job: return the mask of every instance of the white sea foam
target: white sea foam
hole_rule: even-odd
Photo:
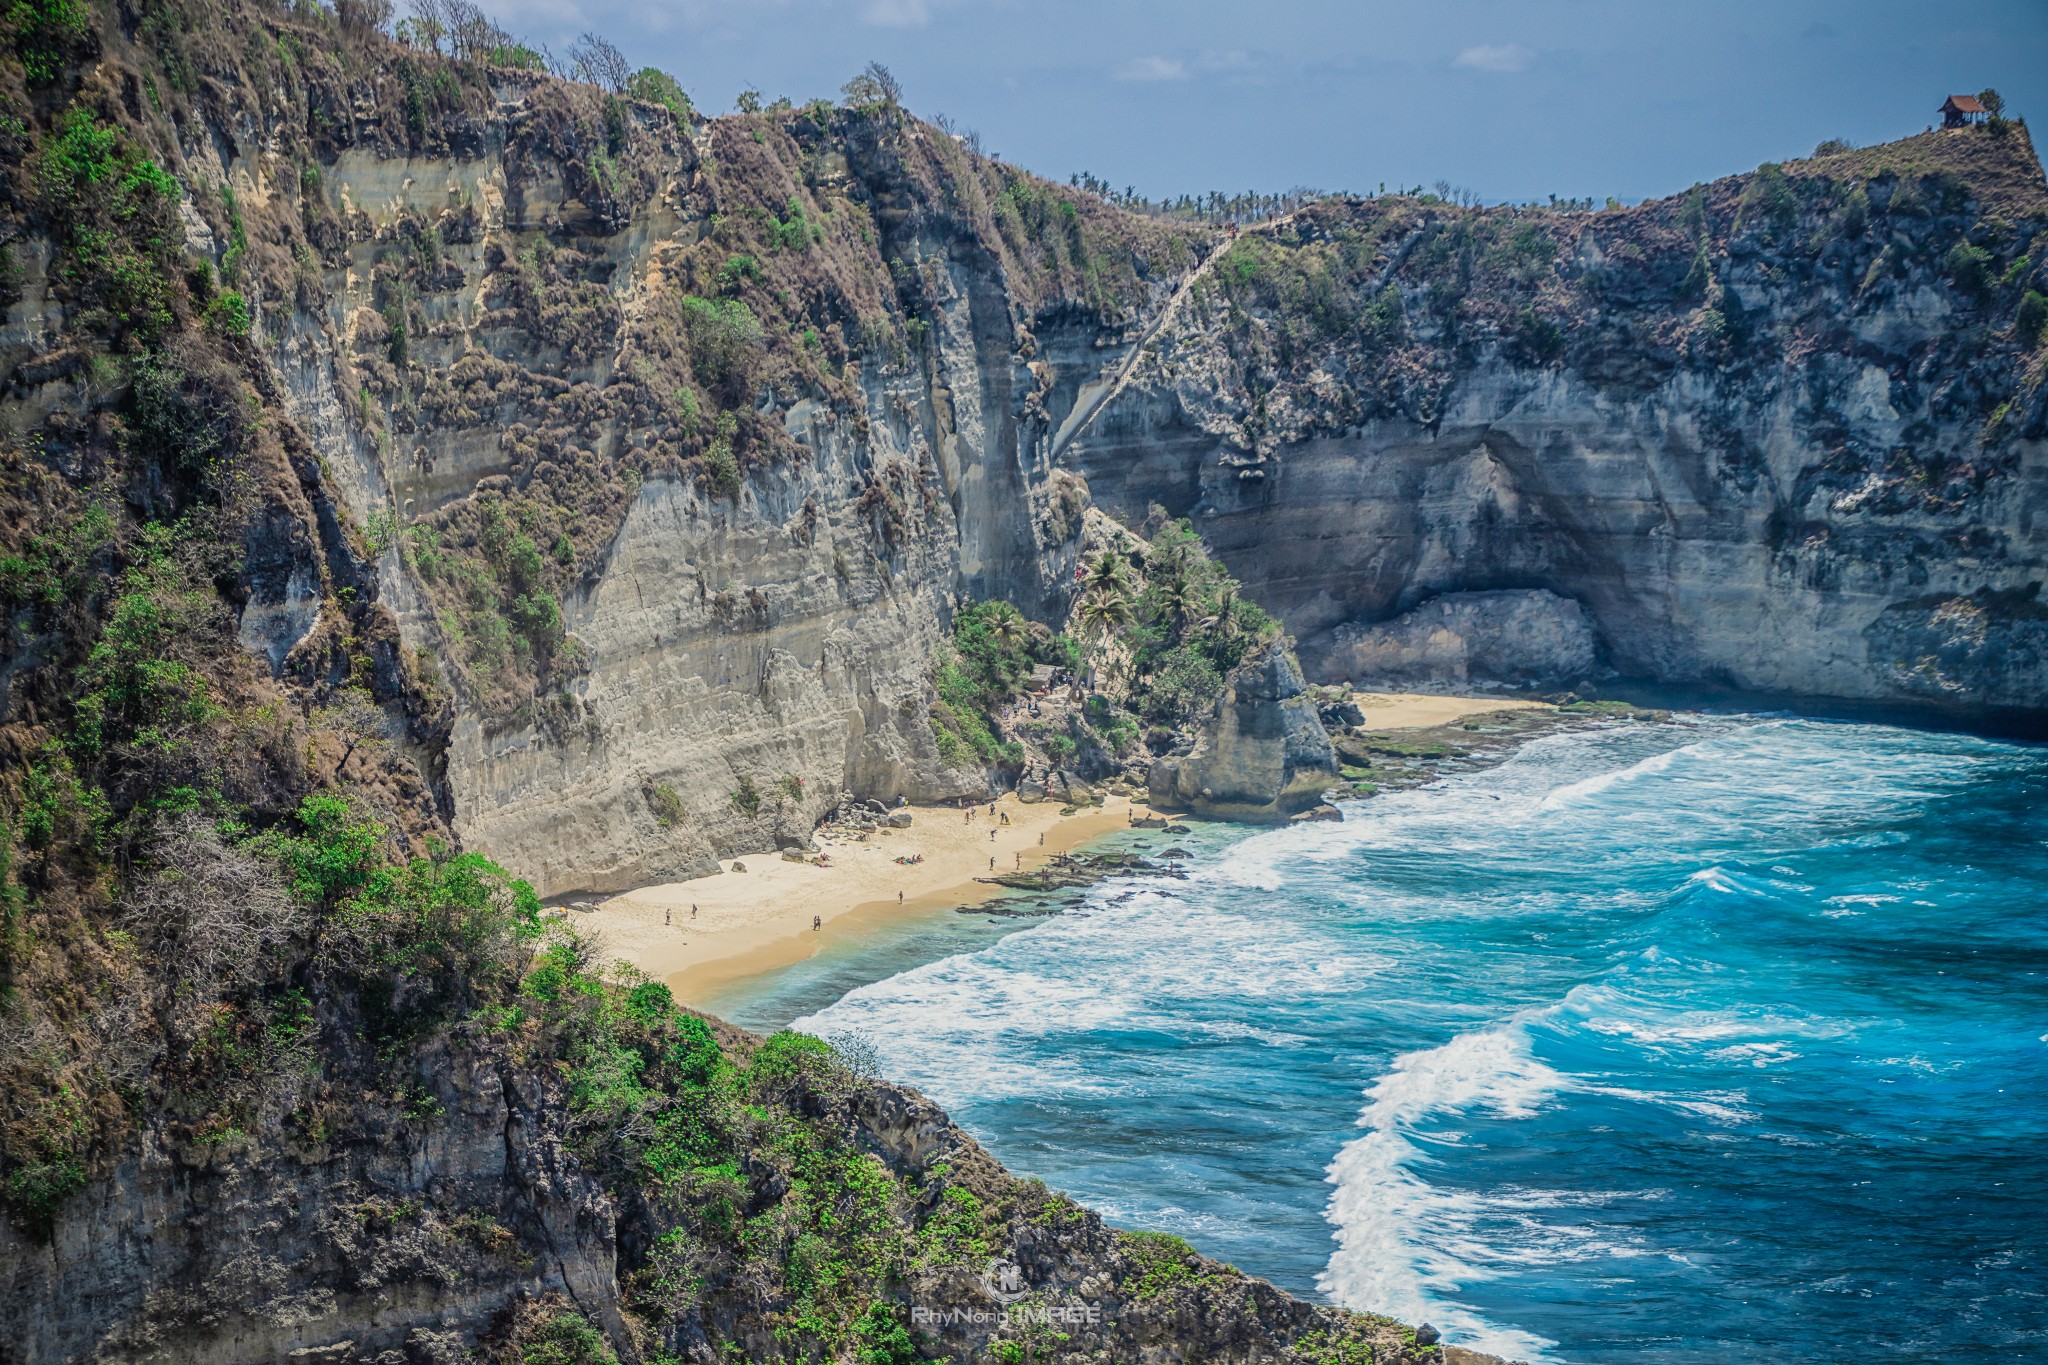
[[[1342,1303],[1417,1321],[1428,1318],[1459,1345],[1538,1362],[1556,1342],[1488,1322],[1452,1298],[1462,1285],[1493,1276],[1487,1265],[1502,1260],[1500,1248],[1476,1240],[1477,1223],[1489,1212],[1489,1200],[1432,1186],[1415,1171],[1430,1162],[1409,1134],[1427,1117],[1485,1110],[1506,1117],[1528,1116],[1567,1086],[1567,1078],[1534,1057],[1525,1028],[1515,1022],[1461,1035],[1440,1047],[1403,1055],[1368,1091],[1358,1125],[1368,1130],[1339,1151],[1326,1172],[1335,1189],[1326,1210],[1339,1247],[1318,1279],[1319,1289]]]
[[[1663,1254],[1609,1226],[1544,1218],[1545,1211],[1665,1197],[1665,1190],[1564,1190],[1505,1187],[1478,1192],[1437,1186],[1427,1178],[1465,1138],[1455,1130],[1462,1115],[1528,1119],[1569,1093],[1656,1105],[1726,1129],[1746,1125],[1757,1118],[1740,1091],[1681,1093],[1642,1091],[1561,1072],[1535,1056],[1532,1029],[1566,1023],[1602,1034],[1689,1044],[1748,1032],[1757,1024],[1697,1015],[1661,1024],[1620,1014],[1638,1003],[1610,987],[1581,985],[1555,1005],[1527,1010],[1502,1023],[1459,1035],[1440,1047],[1402,1055],[1367,1091],[1357,1125],[1367,1131],[1341,1148],[1325,1172],[1335,1190],[1325,1207],[1338,1246],[1318,1280],[1318,1288],[1343,1304],[1434,1322],[1457,1344],[1538,1363],[1556,1342],[1487,1320],[1460,1300],[1460,1289],[1524,1267]],[[1777,1057],[1770,1044],[1752,1044],[1755,1056]]]
[[[1545,809],[1553,810],[1581,803],[1616,786],[1667,772],[1681,757],[1697,753],[1703,743],[1695,743],[1651,756],[1629,767],[1601,773],[1558,787],[1544,797],[1542,804]]]

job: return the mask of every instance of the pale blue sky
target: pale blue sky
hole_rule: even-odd
[[[2048,129],[2048,0],[1437,0],[1433,3],[1317,0],[686,0],[484,0],[506,26],[562,53],[585,27],[609,36],[635,62],[672,70],[704,110],[723,113],[743,87],[801,100],[832,93],[870,58],[891,66],[912,109],[981,132],[986,149],[1057,180],[1084,169],[1154,197],[1213,189],[1354,188],[1449,181],[1489,200],[1616,195],[1631,201],[1809,151],[1823,137],[1868,143],[1922,130],[1945,94],[1999,87],[2013,111]]]

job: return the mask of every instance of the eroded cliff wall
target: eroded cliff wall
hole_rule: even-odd
[[[553,893],[702,872],[714,856],[801,834],[840,792],[933,799],[982,790],[983,774],[942,764],[925,720],[929,667],[955,604],[995,596],[1059,617],[1088,493],[1134,525],[1155,505],[1188,517],[1331,682],[1354,671],[1339,639],[1445,596],[1506,589],[1558,594],[1591,621],[1596,659],[1583,671],[1584,642],[1464,614],[1455,667],[1391,680],[1412,684],[1624,678],[1939,707],[1960,715],[2035,720],[2048,690],[2039,588],[2044,572],[2041,364],[2011,315],[2032,284],[2045,198],[2023,129],[1963,132],[1718,183],[1678,200],[1609,212],[1468,211],[1415,199],[1325,203],[1218,247],[1206,229],[1084,228],[1071,203],[974,160],[949,137],[893,113],[790,114],[683,127],[638,110],[607,182],[590,169],[601,118],[555,86],[501,76],[433,158],[356,145],[326,161],[306,216],[321,244],[321,308],[274,322],[278,368],[358,522],[384,528],[378,574],[409,645],[437,659],[448,684],[446,795],[458,830]],[[490,538],[506,518],[557,562],[529,583]],[[259,598],[248,609],[271,632],[314,629],[313,613]],[[246,205],[265,200],[261,164],[224,162]],[[522,628],[518,604],[549,588],[560,625]],[[1092,253],[1115,250],[1123,271],[1106,290]],[[736,306],[763,332],[721,337]]]
[[[1189,518],[1256,596],[1304,639],[1304,658],[1338,679],[1349,657],[1326,633],[1386,621],[1443,594],[1537,589],[1570,597],[1592,615],[1605,666],[1627,678],[1933,706],[1956,714],[2038,720],[2048,693],[2048,637],[2039,592],[2048,567],[2048,408],[2038,321],[2024,300],[2043,285],[2048,199],[2023,127],[1939,133],[1706,185],[1676,200],[1602,212],[1471,210],[1416,200],[1326,203],[1244,237],[1204,269],[1098,410],[1058,451],[1107,509],[1128,519],[1155,503]]]
[[[300,264],[319,307],[264,313],[288,408],[306,424],[357,522],[373,529],[381,593],[410,647],[433,661],[447,688],[446,795],[460,835],[553,893],[699,874],[719,855],[803,837],[842,792],[926,800],[985,790],[982,772],[942,765],[926,720],[930,666],[958,601],[999,596],[1043,615],[1059,611],[1086,489],[1048,473],[1043,433],[1166,298],[1197,247],[1170,231],[1099,229],[1048,189],[975,160],[950,137],[886,109],[765,116],[744,127],[688,124],[639,108],[621,132],[552,83],[503,75],[477,107],[452,116],[444,156],[351,145],[291,188],[255,158],[218,163],[246,210],[295,188],[320,253]],[[278,666],[317,625],[304,574],[283,573],[244,610],[250,635]],[[600,184],[580,140],[609,137],[617,156]]]

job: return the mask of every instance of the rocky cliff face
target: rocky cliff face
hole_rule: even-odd
[[[1047,267],[1013,190],[932,129],[841,114],[674,131],[639,113],[618,163],[639,176],[601,203],[575,143],[595,122],[555,85],[500,78],[433,158],[353,145],[322,166],[323,307],[277,321],[275,361],[359,523],[389,526],[378,575],[406,640],[451,678],[446,794],[457,830],[552,893],[680,876],[819,816],[841,792],[931,799],[984,790],[980,772],[947,769],[925,724],[929,665],[955,603],[992,595],[1057,616],[1088,492],[1134,524],[1154,504],[1188,517],[1255,595],[1299,634],[1314,677],[1422,685],[1630,678],[2032,716],[2044,698],[2041,368],[2000,332],[2025,284],[2044,200],[2023,135],[1932,149],[1972,174],[1821,161],[1779,177],[1783,203],[1727,181],[1675,202],[1604,214],[1470,213],[1413,201],[1329,204],[1244,239],[1197,271],[1201,236],[1138,238],[1122,293],[1091,297]],[[571,542],[558,578],[560,629],[522,661],[513,584],[481,593],[435,563],[428,536],[481,546],[505,511]],[[706,373],[707,341],[687,299],[747,304],[798,339],[743,338],[763,355],[737,376]],[[280,659],[318,624],[300,572],[245,607],[245,631]],[[1436,644],[1386,649],[1380,623],[1421,608]],[[252,205],[277,190],[260,164],[219,163]],[[1962,248],[1988,252],[1981,289],[1958,285],[1947,263]],[[391,364],[391,297],[413,321],[409,360]],[[713,434],[720,393],[745,398],[731,436]],[[1500,617],[1501,591],[1551,605]],[[739,217],[771,225],[765,244],[726,226]],[[648,799],[676,792],[680,820]]]
[[[1328,203],[1243,238],[1202,272],[1093,416],[1059,451],[1107,509],[1128,518],[1155,502],[1192,520],[1253,593],[1301,636],[1316,677],[1332,681],[1379,656],[1354,645],[1381,622],[1474,592],[1544,592],[1570,599],[1589,616],[1604,666],[1628,678],[1922,705],[1969,717],[2038,721],[2048,690],[2038,596],[2048,561],[2041,512],[2048,489],[2048,394],[2028,291],[2041,289],[2048,200],[2023,128],[1930,135],[1706,185],[1681,199],[1604,212],[1473,210],[1414,200]],[[1494,657],[1501,632],[1460,607],[1476,647],[1448,650],[1437,680],[1464,681],[1475,658],[1496,678],[1555,674],[1550,644],[1531,639],[1527,657]],[[1416,681],[1415,669],[1389,656],[1389,677]]]
[[[1048,260],[1020,213],[1052,214],[1057,203],[1029,182],[990,175],[950,139],[889,109],[683,128],[636,109],[602,205],[576,146],[601,120],[556,84],[503,76],[451,122],[442,156],[355,145],[323,162],[309,215],[320,224],[319,308],[270,319],[286,407],[316,432],[357,522],[381,529],[377,574],[408,645],[437,659],[453,704],[445,762],[450,813],[465,842],[503,859],[547,893],[626,886],[704,872],[716,855],[762,846],[778,823],[807,830],[844,792],[926,800],[985,790],[985,776],[941,763],[925,718],[931,661],[955,603],[996,596],[1044,614],[1057,608],[1086,490],[1046,468],[1040,434],[1067,392],[1089,383],[1158,300],[1185,242],[1151,231],[1124,242],[1069,214]],[[243,611],[278,660],[315,628],[302,575],[283,575]],[[261,162],[222,160],[212,169],[251,205],[281,192]],[[551,589],[560,618],[537,639],[518,617],[537,589]],[[1088,252],[1092,295],[1062,279],[1060,251]],[[516,565],[519,535],[541,554],[537,572]]]
[[[49,1246],[33,1246],[0,1221],[0,1318],[10,1360],[449,1365],[484,1359],[618,1359],[614,1355],[541,1355],[564,1320],[598,1329],[630,1358],[723,1362],[719,1341],[764,1360],[798,1337],[820,1350],[821,1302],[800,1312],[713,1235],[723,1206],[765,1228],[816,1215],[804,1202],[818,1173],[789,1147],[795,1133],[867,1172],[840,1255],[895,1262],[904,1297],[927,1314],[886,1316],[850,1344],[902,1342],[901,1360],[1002,1358],[998,1343],[1060,1345],[1060,1358],[1323,1365],[1355,1359],[1414,1365],[1440,1359],[1396,1323],[1309,1304],[1191,1252],[1179,1239],[1130,1237],[1037,1184],[1015,1181],[922,1096],[828,1068],[799,1073],[792,1088],[754,1094],[761,1121],[783,1128],[783,1143],[748,1158],[744,1172],[702,1172],[685,1200],[711,1219],[684,1218],[608,1181],[568,1089],[532,1067],[514,1039],[472,1026],[421,1059],[426,1083],[406,1096],[356,1106],[330,1130],[285,1151],[228,1143],[195,1170],[183,1155],[149,1146],[80,1198]],[[731,1057],[758,1060],[761,1040],[725,1029],[720,1042]]]
[[[1184,514],[1330,675],[1399,665],[1421,678],[1571,674],[1585,658],[1629,676],[1930,703],[1980,721],[2041,710],[2044,353],[2018,324],[2046,261],[2040,174],[2020,129],[1918,140],[1718,184],[1677,202],[1603,214],[1464,212],[1424,201],[1330,202],[1239,237],[1132,215],[978,157],[885,99],[717,119],[552,78],[474,15],[447,56],[392,42],[365,0],[283,9],[201,0],[24,9],[0,31],[0,604],[0,1356],[160,1360],[556,1358],[907,1358],[990,1349],[986,1325],[912,1342],[900,1320],[912,1301],[987,1306],[979,1275],[1001,1254],[1027,1291],[1098,1307],[1067,1358],[1337,1362],[1420,1358],[1397,1326],[1313,1307],[1010,1180],[921,1100],[868,1081],[805,1040],[717,1039],[642,983],[609,983],[483,850],[551,892],[677,875],[807,829],[841,792],[932,797],[985,789],[991,770],[941,752],[931,724],[934,653],[964,599],[1004,598],[1046,626],[1065,618],[1092,500],[1132,521]],[[1223,811],[1286,808],[1326,779],[1331,756],[1283,653],[1241,669],[1211,731],[1161,779]],[[1187,625],[1204,598],[1152,605]]]

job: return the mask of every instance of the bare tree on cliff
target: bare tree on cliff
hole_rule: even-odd
[[[614,94],[623,93],[632,79],[632,68],[618,48],[598,35],[586,32],[570,50],[570,59],[576,79],[602,88]]]

